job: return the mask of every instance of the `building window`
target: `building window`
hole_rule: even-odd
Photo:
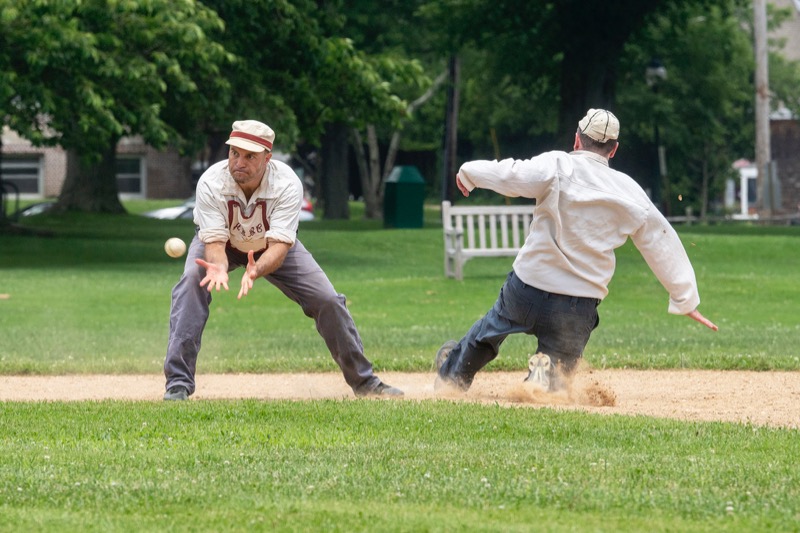
[[[0,173],[4,182],[10,182],[17,187],[21,196],[26,197],[38,197],[42,195],[41,162],[40,157],[24,158],[9,157],[4,155],[2,159],[2,166]],[[7,187],[5,192],[12,192],[11,188]]]
[[[124,198],[144,198],[146,193],[145,188],[145,172],[144,157],[138,156],[116,156],[116,174],[118,189],[120,196]]]

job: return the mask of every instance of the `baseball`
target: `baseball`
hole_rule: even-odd
[[[183,256],[186,251],[186,245],[183,240],[179,238],[174,237],[168,239],[165,243],[164,247],[165,251],[170,257],[177,258]]]

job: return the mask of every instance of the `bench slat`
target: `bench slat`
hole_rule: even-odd
[[[509,248],[509,235],[508,231],[509,223],[509,217],[503,215],[500,219],[500,226],[501,248]]]
[[[466,217],[467,233],[467,238],[468,248],[475,248],[475,233],[474,218],[472,214],[468,214]]]
[[[535,205],[494,206],[454,206],[446,201],[442,203],[442,211],[445,246],[445,276],[459,279],[463,278],[463,264],[472,257],[490,257],[515,256],[529,235]]]

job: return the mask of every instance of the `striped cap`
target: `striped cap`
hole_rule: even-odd
[[[274,131],[268,126],[261,122],[253,120],[235,121],[232,126],[232,131],[226,144],[254,152],[272,151],[273,143],[275,136]]]

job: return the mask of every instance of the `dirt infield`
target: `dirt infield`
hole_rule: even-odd
[[[406,395],[403,401],[438,399],[579,410],[610,415],[642,415],[693,421],[726,421],[773,427],[800,428],[800,372],[790,372],[590,370],[583,370],[575,376],[568,392],[549,394],[533,391],[523,384],[524,373],[484,372],[478,375],[472,388],[466,395],[433,391],[434,373],[379,373],[383,380],[404,390]],[[159,375],[71,375],[67,376],[0,376],[0,401],[161,400],[165,380]],[[250,398],[266,400],[355,399],[339,373],[307,374],[230,374],[198,375],[195,400]]]

